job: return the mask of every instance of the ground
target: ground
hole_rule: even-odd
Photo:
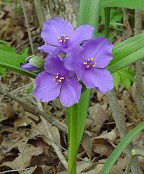
[[[0,97],[1,102],[0,103],[0,173],[23,174],[31,174],[29,173],[37,174],[42,174],[66,173],[62,164],[55,152],[51,144],[52,140],[47,138],[45,134],[46,131],[42,122],[38,114],[35,113],[34,110],[16,101],[2,95]],[[120,134],[112,117],[112,113],[108,103],[107,97],[96,90],[93,90],[88,114],[84,136],[79,150],[78,161],[78,172],[91,174],[99,172],[109,156],[116,146],[120,141]],[[30,46],[27,32],[24,21],[22,10],[19,6],[15,7],[15,3],[9,3],[5,2],[1,3],[0,22],[0,39],[9,42],[12,47],[19,53],[23,52],[27,48],[29,48],[29,56],[31,53]],[[0,83],[3,88],[19,98],[22,98],[37,106],[37,102],[32,93],[34,86],[35,80],[30,78],[13,72],[9,70],[6,70],[6,75],[2,74],[0,76]],[[135,103],[135,82],[129,91],[122,86],[118,88],[117,95],[120,103],[123,110],[129,131],[133,129],[139,122],[143,121],[144,117],[138,114]],[[29,20],[35,51],[37,55],[45,55],[37,50],[37,47],[43,44],[40,34],[40,29],[32,7],[27,1],[26,6],[29,14]],[[56,101],[43,104],[44,111],[50,116],[67,125],[67,112],[59,102],[60,101]],[[59,146],[65,157],[67,160],[68,154],[68,141],[67,134],[62,131],[58,128],[49,124],[50,129],[54,138],[55,143]],[[111,174],[123,174],[127,161],[126,157],[123,153],[113,168]],[[144,147],[144,135],[142,131],[133,142],[137,147]],[[123,40],[124,35],[115,35],[115,44]],[[143,158],[139,158],[142,165],[144,162]],[[131,37],[126,34],[125,37]],[[129,29],[125,29],[125,33]]]

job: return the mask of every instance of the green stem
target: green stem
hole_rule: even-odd
[[[105,10],[105,37],[107,37],[108,39],[109,34],[109,30],[110,16],[110,8],[106,7],[108,8],[103,9]]]
[[[78,129],[77,131],[78,125],[77,127],[78,115],[78,104],[75,105],[71,107],[69,112],[72,113],[69,116],[68,120],[69,124],[68,122],[69,136],[69,149],[68,164],[68,173],[71,174],[76,174],[76,171],[77,157],[78,150],[77,143],[78,145],[77,141]]]
[[[71,107],[68,113],[68,126],[69,148],[68,167],[68,173],[71,174],[76,174],[76,166],[78,149],[81,141],[84,130],[86,120],[88,109],[90,97],[91,90],[88,90],[83,94],[82,95],[80,103],[75,105]],[[91,25],[95,27],[95,35],[97,34],[98,30],[99,18],[99,14],[100,4],[101,0],[81,0],[80,3],[80,12],[78,25],[87,24]]]
[[[99,15],[101,0],[81,0],[80,3],[80,9],[79,16],[78,25],[88,24],[95,27],[95,35],[93,36],[96,36],[98,32],[99,19]]]

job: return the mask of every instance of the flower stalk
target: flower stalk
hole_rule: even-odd
[[[71,174],[76,174],[77,157],[78,149],[78,137],[77,139],[78,131],[78,104],[76,104],[70,108],[69,112],[70,112],[68,120],[68,129],[69,135],[68,133],[69,137],[69,149],[68,166],[68,173]]]

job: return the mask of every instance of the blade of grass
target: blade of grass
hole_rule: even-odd
[[[101,7],[117,7],[128,8],[133,9],[144,10],[144,1],[142,0],[136,0],[138,1],[132,0],[102,0],[101,5]]]
[[[109,157],[100,173],[101,174],[109,174],[112,168],[122,153],[126,148],[129,144],[138,134],[139,133],[143,130],[144,130],[144,122],[143,122],[139,124],[131,131],[123,138],[119,144],[112,153]]]

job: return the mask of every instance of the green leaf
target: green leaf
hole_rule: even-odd
[[[7,52],[16,53],[16,50],[7,44],[5,43],[1,44],[0,45],[0,50],[7,51]]]
[[[79,25],[88,24],[95,27],[95,36],[97,35],[98,31],[99,18],[100,4],[100,0],[94,1],[96,0],[81,0],[80,3],[80,7],[79,18],[78,23]]]
[[[25,61],[25,57],[21,55],[14,53],[9,52],[1,50],[0,51],[0,67],[1,67],[12,70],[21,74],[26,75],[30,77],[34,78],[38,75],[37,74],[24,70],[20,67],[21,63],[24,63]]]
[[[0,74],[2,74],[5,81],[6,77],[7,73],[6,74],[6,69],[5,68],[1,68],[0,66]]]
[[[86,122],[87,115],[90,98],[91,92],[91,90],[87,89],[82,95],[79,103],[73,106],[69,109],[68,116],[68,125],[69,149],[69,161],[68,159],[69,165],[69,173],[71,173],[73,174],[72,171],[74,172],[75,167],[77,159],[77,155],[79,146],[80,145],[84,130]]]
[[[118,90],[118,88],[120,84],[120,76],[119,72],[115,72],[114,74],[113,72],[114,81],[114,85],[116,89],[117,92]]]
[[[114,81],[116,90],[118,90],[118,86],[120,85],[124,85],[125,88],[129,90],[130,88],[130,87],[135,80],[134,72],[133,71],[131,67],[126,67],[128,68],[124,68],[119,71],[114,73],[113,75],[114,77]]]
[[[31,84],[28,90],[28,95],[29,95],[33,92],[35,85],[36,84]]]
[[[114,46],[113,51],[114,58],[109,65],[108,68],[111,72],[112,73],[116,72],[125,67],[126,67],[131,64],[143,58],[144,56],[144,33],[143,33],[128,39]]]
[[[121,82],[124,86],[125,88],[129,90],[131,83],[130,79],[128,78],[127,73],[123,72],[120,73]]]
[[[29,48],[25,48],[21,54],[22,56],[27,57],[28,57],[28,54]]]
[[[110,174],[110,172],[112,168],[120,156],[124,151],[129,144],[138,134],[139,133],[143,130],[144,130],[144,122],[143,122],[139,124],[131,131],[123,138],[119,144],[112,153],[107,160],[106,163],[100,173],[101,174]]]
[[[2,40],[0,40],[0,45],[1,43],[4,44],[10,45],[10,43],[6,41]]]
[[[133,9],[144,10],[144,1],[142,0],[102,0],[101,3],[101,7],[117,7],[128,8]]]

